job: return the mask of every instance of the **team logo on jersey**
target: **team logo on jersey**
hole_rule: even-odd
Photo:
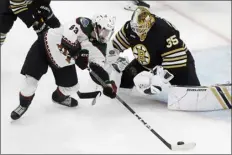
[[[133,49],[133,53],[134,57],[138,60],[140,64],[144,65],[148,65],[150,62],[150,55],[147,49],[144,45],[140,44],[137,44]]]
[[[89,20],[85,18],[81,18],[81,22],[83,26],[83,27],[87,27],[89,24]]]

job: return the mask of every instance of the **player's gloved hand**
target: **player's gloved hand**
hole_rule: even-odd
[[[117,87],[114,81],[105,81],[105,84],[107,84],[107,87],[103,87],[103,94],[113,99],[114,98],[116,97],[117,89]]]
[[[38,19],[34,22],[33,27],[33,28],[38,35],[39,35],[48,30],[48,27],[45,23],[43,19],[44,18],[36,18]]]
[[[168,70],[164,70],[162,66],[155,66],[152,70],[151,72],[155,75],[157,75],[162,78],[164,83],[168,83],[170,81],[174,78],[174,75],[169,72]]]
[[[119,72],[119,73],[123,71],[129,63],[128,57],[119,57],[116,62],[112,64],[113,68],[118,72]]]
[[[38,14],[42,16],[45,22],[48,20],[54,15],[52,9],[51,10],[50,6],[47,6],[43,5],[39,7],[38,10]]]
[[[145,71],[143,71],[135,76],[133,80],[136,88],[140,93],[148,95],[156,95],[160,93],[164,87],[170,85],[169,81],[174,77],[173,75],[166,70],[162,69],[164,68],[160,66],[156,66],[151,72]]]
[[[43,5],[39,7],[38,10],[38,14],[43,18],[45,22],[49,27],[54,28],[60,27],[60,25],[61,25],[59,21],[55,16],[50,6]]]
[[[169,71],[165,70],[164,70],[162,66],[156,66],[156,68],[155,66],[151,72],[155,75],[151,77],[151,83],[150,90],[152,94],[158,94],[162,91],[162,87],[165,85],[169,84],[169,81],[173,79],[174,77]]]
[[[89,51],[85,49],[83,49],[79,51],[79,55],[77,57],[75,61],[76,65],[83,70],[87,68],[88,66]]]

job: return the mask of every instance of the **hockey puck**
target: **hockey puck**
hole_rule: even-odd
[[[179,141],[178,143],[177,141],[177,145],[183,145],[185,143],[183,141]]]

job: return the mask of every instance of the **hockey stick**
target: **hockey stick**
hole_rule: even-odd
[[[96,98],[98,94],[99,95],[100,94],[101,96],[101,92],[100,91],[86,92],[82,92],[78,91],[77,94],[79,97],[79,98],[84,99]]]
[[[91,103],[93,105],[97,104],[96,103],[97,96],[101,96],[101,91],[86,92],[82,92],[78,91],[77,94],[78,95],[80,99],[93,99]]]
[[[197,144],[193,142],[189,143],[185,143],[181,141],[177,142],[177,144],[171,144],[169,143],[153,129],[152,129],[150,125],[149,125],[134,111],[130,106],[126,104],[126,102],[121,99],[117,94],[116,96],[117,100],[125,106],[133,115],[137,117],[139,121],[140,121],[160,140],[171,150],[175,150],[173,151],[180,150],[188,150],[194,148],[196,145]],[[107,85],[105,83],[95,72],[91,71],[90,70],[90,74],[94,76],[103,87],[107,87]]]

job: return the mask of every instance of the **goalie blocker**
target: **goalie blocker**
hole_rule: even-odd
[[[169,92],[168,99],[168,109],[173,110],[194,111],[210,111],[217,110],[230,109],[232,108],[231,101],[231,84],[221,84],[223,85],[208,86],[210,87],[202,86],[191,87],[183,86],[175,86],[171,87]]]

